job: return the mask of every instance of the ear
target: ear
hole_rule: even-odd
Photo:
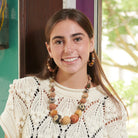
[[[94,48],[94,37],[90,39],[90,52],[93,52]]]
[[[46,47],[49,54],[52,59],[52,54],[50,46],[46,41],[45,43]]]

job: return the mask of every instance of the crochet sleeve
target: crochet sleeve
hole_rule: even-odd
[[[108,138],[128,138],[126,127],[127,115],[127,113],[122,103],[120,101],[119,104],[121,105],[117,106],[111,99],[112,98],[107,98],[105,101],[104,113],[105,115],[105,126]]]
[[[6,106],[3,113],[1,114],[0,119],[0,124],[1,126],[8,138],[16,138],[20,137],[20,135],[22,128],[24,124],[23,123],[25,119],[25,117],[27,113],[28,108],[30,99],[30,91],[32,84],[32,79],[26,78],[22,79],[15,80],[12,82],[14,83],[10,85],[9,94],[8,100],[7,101]]]

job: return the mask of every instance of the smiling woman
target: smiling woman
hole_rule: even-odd
[[[59,76],[62,74],[62,76],[67,76],[75,73],[76,72],[81,75],[82,79],[85,79],[87,78],[87,62],[89,57],[89,53],[93,51],[94,48],[93,39],[94,38],[90,39],[89,38],[86,32],[75,22],[71,20],[67,19],[56,24],[56,25],[53,29],[50,36],[51,37],[50,42],[49,44],[46,44],[50,57],[53,58],[58,68],[57,76]],[[62,77],[59,77],[59,78],[60,79]],[[84,74],[84,78],[83,77]]]
[[[64,9],[55,13],[49,20],[46,27],[46,45],[49,55],[46,66],[44,68],[40,73],[34,76],[27,77],[20,79],[14,81],[10,88],[10,93],[5,110],[4,111],[0,118],[0,123],[5,132],[8,137],[35,137],[60,138],[64,137],[71,138],[75,137],[84,138],[90,137],[101,138],[127,138],[126,126],[125,125],[127,116],[125,108],[122,102],[117,94],[111,86],[104,74],[97,56],[94,49],[93,33],[93,29],[90,22],[86,16],[78,10],[72,9]],[[104,80],[112,91],[110,92],[105,85]]]

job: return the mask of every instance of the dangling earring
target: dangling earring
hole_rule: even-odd
[[[53,73],[56,71],[57,67],[57,66],[53,64],[55,64],[52,58],[49,57],[47,60],[47,66],[49,71]],[[54,69],[53,66],[56,66]]]
[[[90,59],[88,63],[88,64],[91,68],[94,64],[95,62],[95,56],[93,51],[91,54],[90,52]]]

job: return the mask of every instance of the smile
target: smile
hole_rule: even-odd
[[[63,59],[63,61],[70,62],[74,61],[78,59],[78,57],[74,57],[76,58],[71,58]]]

